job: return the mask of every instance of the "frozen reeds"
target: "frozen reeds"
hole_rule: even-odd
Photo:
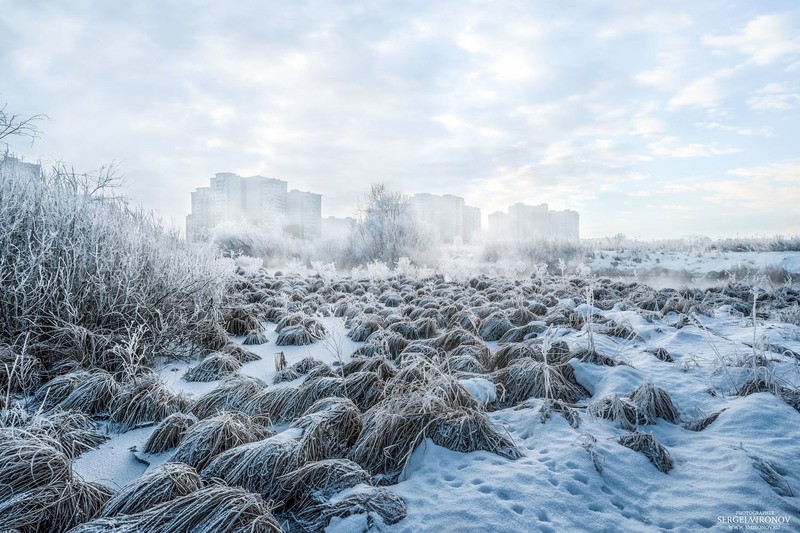
[[[0,392],[4,395],[10,392],[15,393],[21,392],[30,393],[40,384],[44,372],[44,368],[40,359],[32,355],[25,353],[17,353],[7,346],[0,346]]]
[[[200,474],[204,480],[219,478],[231,485],[242,487],[246,490],[260,494],[268,500],[283,499],[282,476],[298,467],[298,441],[277,436],[233,448],[217,456]]]
[[[219,413],[214,417],[202,420],[191,426],[176,448],[169,461],[176,462],[184,462],[200,471],[215,457],[225,451],[238,446],[266,438],[272,435],[264,427],[253,422],[249,416],[237,411]]]
[[[316,516],[319,506],[328,502],[332,496],[360,484],[367,484],[371,482],[371,476],[359,465],[347,459],[338,458],[309,462],[281,477],[281,482],[283,486],[284,504],[286,510],[298,515],[299,521],[307,523]]]
[[[316,340],[304,326],[300,325],[284,327],[278,334],[276,341],[276,346],[281,346],[294,345],[299,346],[312,344]]]
[[[618,395],[607,396],[589,406],[588,411],[591,415],[601,418],[617,422],[620,428],[628,430],[633,430],[640,425],[645,424],[647,421],[643,414],[639,412],[638,408],[626,398],[619,397]]]
[[[647,424],[654,424],[659,417],[671,423],[679,423],[680,417],[668,393],[664,390],[655,386],[652,382],[646,381],[630,394],[629,398],[635,407],[638,413],[645,418]]]
[[[242,342],[243,345],[261,345],[267,343],[268,341],[267,335],[261,330],[249,330],[246,334]]]
[[[500,408],[512,406],[530,398],[538,398],[575,403],[589,394],[576,380],[573,368],[568,364],[552,365],[530,359],[520,359],[515,361],[508,366],[497,371],[493,375],[497,390],[497,400],[491,404],[491,408]]]
[[[194,415],[177,412],[170,415],[158,424],[148,439],[145,445],[144,452],[152,454],[158,454],[174,448],[178,445],[189,429],[197,423],[198,419]]]
[[[266,389],[267,385],[259,379],[245,375],[235,374],[223,380],[213,389],[196,400],[191,407],[191,413],[201,419],[210,417],[222,411],[243,410],[245,405],[255,397]]]
[[[643,453],[658,470],[664,473],[669,472],[673,467],[672,459],[667,449],[657,442],[651,433],[646,433],[636,431],[622,436],[617,441],[622,445],[635,451]]]
[[[71,392],[56,406],[60,409],[68,410],[72,409],[91,415],[108,414],[116,399],[120,394],[121,387],[110,373],[100,369],[94,369],[85,374],[81,373],[81,378],[75,382]]]
[[[138,513],[96,519],[75,528],[71,533],[136,533],[146,531],[150,533],[196,532],[235,533],[247,532],[260,533],[280,533],[281,529],[271,512],[270,507],[260,496],[236,487],[230,487],[220,484],[212,484],[191,493],[157,505]]]
[[[140,425],[159,422],[171,414],[180,411],[185,411],[189,405],[187,398],[182,394],[173,393],[155,374],[146,374],[134,378],[123,386],[119,395],[114,401],[111,408],[111,421],[122,431],[127,431]]]
[[[310,461],[318,461],[345,457],[360,433],[362,428],[359,410],[353,402],[345,398],[325,398],[314,403],[304,415],[292,422],[289,428],[296,428],[301,430],[302,434],[299,439],[298,459],[300,464]]]
[[[182,378],[190,382],[206,382],[219,380],[232,375],[238,372],[242,365],[235,357],[222,353],[215,353],[207,356],[196,366],[189,369]]]
[[[192,493],[201,489],[203,485],[201,478],[193,467],[182,463],[166,463],[126,485],[103,506],[98,515],[100,517],[109,517],[126,514],[132,514],[145,511],[157,505]]]

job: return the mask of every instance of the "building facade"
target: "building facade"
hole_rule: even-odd
[[[416,223],[425,231],[433,234],[438,242],[449,244],[458,244],[472,242],[480,233],[480,210],[475,207],[466,206],[463,198],[453,195],[436,195],[428,193],[419,193],[413,195],[409,200],[410,207]]]
[[[508,207],[507,213],[496,212],[489,215],[489,237],[494,240],[504,240],[523,241],[539,239],[574,242],[579,241],[579,214],[575,211],[570,210],[558,211],[550,210],[548,204],[533,206],[517,203]]]
[[[318,238],[321,234],[321,195],[294,190],[288,192],[288,183],[282,180],[260,176],[243,177],[233,173],[216,173],[211,179],[209,187],[200,187],[191,193],[191,213],[186,217],[187,240],[204,240],[211,234],[216,226],[224,222],[239,222],[254,225],[267,232],[278,234],[287,233],[306,239]]]
[[[303,240],[312,240],[321,237],[321,195],[309,192],[295,190],[290,190],[287,196],[287,214],[288,224],[287,229],[288,233]]]

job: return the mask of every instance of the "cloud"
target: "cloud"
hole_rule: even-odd
[[[735,178],[715,181],[709,183],[707,189],[711,192],[705,197],[712,201],[721,202],[727,205],[757,209],[784,210],[784,214],[793,217],[796,221],[800,215],[800,189],[797,185],[800,181],[800,160],[791,160],[753,167],[743,167],[732,169],[727,173]]]
[[[750,57],[748,59],[758,65],[765,66],[785,58],[791,58],[800,55],[800,27],[796,13],[777,13],[761,15],[749,21],[737,32],[725,35],[707,36],[703,39],[703,43],[722,51],[731,50]]]
[[[718,143],[703,144],[701,143],[682,143],[680,139],[676,137],[666,136],[648,145],[653,155],[661,157],[680,158],[690,158],[720,156],[739,152],[741,149],[736,147],[719,145]]]
[[[488,211],[520,200],[583,209],[586,222],[609,220],[619,200],[635,202],[644,230],[662,231],[632,194],[659,193],[666,177],[701,183],[724,174],[732,159],[748,169],[793,156],[800,122],[791,71],[800,61],[794,54],[796,11],[752,25],[764,11],[735,0],[728,17],[711,18],[698,3],[681,0],[667,8],[646,3],[596,7],[583,2],[566,7],[536,1],[375,3],[314,0],[265,6],[258,3],[209,4],[202,9],[183,3],[112,3],[90,0],[73,5],[0,1],[7,33],[0,51],[3,100],[22,114],[47,113],[46,135],[22,155],[65,160],[86,171],[113,160],[121,161],[131,198],[180,222],[189,209],[189,192],[219,171],[274,176],[323,195],[323,214],[349,215],[359,193],[378,180],[407,193],[423,191],[460,194]]]
[[[726,68],[698,78],[691,82],[684,88],[677,93],[669,102],[669,108],[675,108],[686,106],[715,107],[728,96],[730,89],[730,81],[738,69],[733,68]]]
[[[780,83],[770,83],[759,90],[752,96],[747,99],[747,104],[751,109],[762,110],[789,110],[794,108],[800,106],[800,91],[791,89],[785,85]]]

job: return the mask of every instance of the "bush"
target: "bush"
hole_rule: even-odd
[[[110,358],[122,364],[134,360],[149,361],[154,354],[184,355],[203,348],[208,331],[215,326],[232,263],[223,261],[211,249],[185,243],[175,231],[167,230],[154,216],[132,209],[123,199],[110,195],[113,176],[107,170],[94,175],[78,175],[62,167],[32,176],[0,161],[0,279],[4,280],[0,298],[0,341],[18,349],[24,346],[36,351],[46,367],[68,355],[91,365]]]

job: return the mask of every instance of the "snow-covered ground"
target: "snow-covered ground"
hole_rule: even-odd
[[[543,399],[532,399],[522,405],[488,413],[496,427],[511,437],[524,456],[514,461],[485,452],[460,453],[437,446],[428,438],[415,450],[398,483],[387,487],[407,502],[407,517],[385,531],[411,532],[428,531],[726,531],[743,517],[763,517],[775,530],[800,532],[800,413],[776,395],[764,392],[739,397],[735,392],[753,373],[749,364],[755,352],[769,360],[773,382],[797,390],[800,380],[800,325],[770,318],[754,321],[729,306],[720,306],[709,316],[697,315],[687,324],[678,324],[676,313],[659,314],[616,304],[612,309],[591,308],[592,314],[628,326],[636,335],[628,339],[591,332],[596,349],[624,364],[608,367],[571,359],[577,380],[591,395],[579,403],[580,425],[575,427],[556,411],[542,421]],[[611,395],[625,396],[648,380],[669,393],[682,420],[676,424],[662,420],[641,426],[668,450],[675,468],[663,474],[643,454],[620,445],[617,439],[627,433],[613,421],[592,416],[582,408]],[[303,379],[272,386],[275,352],[283,351],[289,366],[309,355],[333,365],[349,361],[354,350],[361,345],[348,339],[342,318],[323,317],[328,339],[308,346],[276,347],[275,324],[266,324],[269,343],[248,347],[264,359],[244,365],[241,372],[264,380],[271,387],[297,386]],[[85,478],[120,487],[149,469],[131,449],[141,450],[153,427],[118,435],[74,461],[74,469]],[[697,275],[741,265],[762,268],[777,264],[792,272],[800,272],[800,254],[720,254],[695,261],[672,254],[652,254],[649,262],[671,269],[685,269]],[[160,368],[160,376],[173,390],[198,398],[218,383],[189,383],[181,378],[191,363],[173,363]],[[483,404],[494,399],[495,387],[485,378],[462,379],[462,385]],[[554,334],[574,351],[587,346],[589,331],[560,328]],[[366,523],[362,515],[330,522],[329,531],[361,531]],[[598,269],[618,260],[617,268],[643,264],[630,257],[616,259],[610,255],[595,262]],[[716,413],[720,416],[702,431],[687,430],[683,425]],[[589,308],[575,297],[567,297],[559,303],[587,315]],[[650,351],[662,347],[675,359],[672,363],[658,359]],[[168,458],[169,452],[160,457],[144,457],[156,466]]]

